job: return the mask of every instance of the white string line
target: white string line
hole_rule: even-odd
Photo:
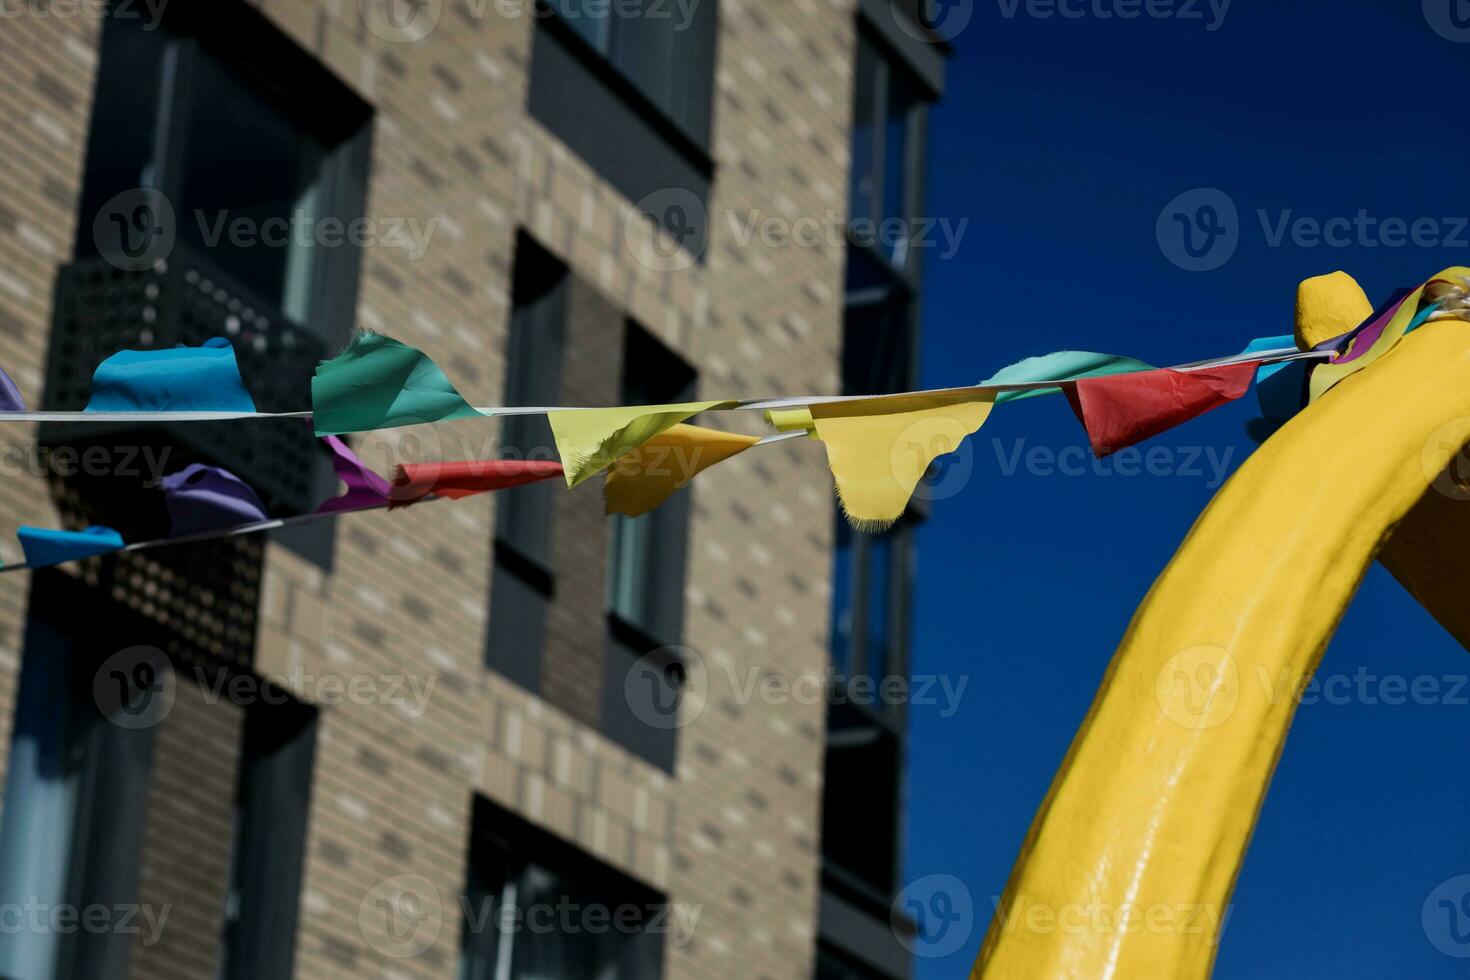
[[[278,413],[214,411],[93,412],[80,411],[27,411],[23,412],[0,412],[0,422],[197,422],[248,419],[313,418],[313,411],[282,412]],[[734,401],[726,410],[759,411],[884,398],[925,396],[971,392],[1033,391],[1059,387],[1077,379],[1061,378],[1043,381],[988,384],[913,391],[889,395],[845,395],[794,396]],[[1238,354],[1173,366],[1166,369],[1187,372],[1254,362],[1275,363],[1332,357],[1333,351],[1299,351],[1292,347],[1267,351]],[[542,415],[554,412],[594,411],[603,409],[585,406],[540,406],[514,407],[474,407],[476,412],[486,416]],[[1140,372],[1125,372],[1114,377]]]
[[[179,536],[172,536],[125,544],[122,548],[102,553],[102,555],[118,554],[151,549],[163,546],[194,543],[302,525],[347,514],[361,513],[385,509],[389,504],[384,503],[343,510],[271,519],[201,531]],[[751,449],[807,436],[805,430],[770,435],[752,444]],[[0,567],[0,574],[31,569],[28,564],[7,564]],[[450,499],[431,494],[412,502],[416,504]]]

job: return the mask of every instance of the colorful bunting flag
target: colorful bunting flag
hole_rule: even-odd
[[[704,411],[734,407],[738,403],[725,400],[665,405],[549,411],[547,415],[565,471],[567,488],[573,488],[609,466],[615,460],[673,426]]]
[[[1050,380],[1072,380],[1131,372],[1153,370],[1152,366],[1136,359],[1114,355],[1080,351],[1060,351],[1045,355],[1027,358],[1003,368],[981,384],[985,385],[1033,383]],[[996,404],[1040,396],[1058,394],[1061,388],[1041,388],[1037,389],[999,392],[995,400]]]
[[[100,525],[89,527],[81,531],[71,531],[22,526],[17,529],[17,534],[25,556],[27,567],[40,568],[115,551],[125,546],[121,535],[115,530]]]
[[[165,476],[161,482],[171,523],[171,535],[180,536],[213,529],[266,520],[265,508],[253,490],[235,475],[221,468],[199,464],[193,464],[178,472]]]
[[[654,510],[701,472],[759,443],[760,438],[679,423],[616,460],[608,470],[604,491],[606,513],[636,517]]]
[[[563,476],[562,464],[554,461],[532,460],[490,460],[481,461],[404,464],[397,467],[391,493],[389,508],[396,509],[409,506],[431,495],[453,499],[458,499],[477,494],[507,489]]]
[[[5,370],[0,369],[0,413],[7,412],[24,412],[26,408],[24,400],[18,388]]]
[[[1240,398],[1248,390],[1261,362],[1249,361],[1214,368],[1191,370],[1157,369],[1152,371],[1079,380],[1065,387],[1070,404],[1086,429],[1093,452],[1099,459],[1156,435],[1230,401]]]
[[[975,389],[932,394],[898,395],[812,405],[817,437],[824,442],[842,507],[850,522],[861,531],[883,531],[902,515],[917,484],[936,457],[955,451],[964,438],[981,428],[993,408],[995,393]]]
[[[1428,285],[1437,281],[1460,282],[1470,275],[1470,267],[1450,267],[1405,297],[1397,306],[1385,311],[1351,339],[1346,349],[1330,362],[1319,365],[1313,370],[1310,381],[1310,400],[1315,401],[1343,379],[1371,364],[1392,349],[1404,335],[1421,325],[1436,309],[1436,304],[1423,302]],[[1316,301],[1326,306],[1330,299],[1320,298]]]
[[[1305,401],[1307,372],[1313,362],[1303,360],[1261,364],[1255,378],[1258,401],[1264,418],[1278,422],[1285,421],[1299,412]],[[1252,340],[1241,353],[1248,354],[1291,347],[1296,342],[1293,335],[1276,336]]]
[[[439,367],[421,351],[379,334],[363,332],[356,335],[347,349],[331,360],[318,363],[312,383],[312,402],[315,431],[318,436],[366,431],[477,416],[481,414],[464,400]]]
[[[346,487],[345,492],[324,502],[317,508],[316,513],[323,514],[380,507],[388,502],[391,492],[391,486],[387,480],[367,467],[338,436],[332,435],[323,440],[332,453],[332,463],[335,475]]]
[[[207,411],[254,412],[255,406],[242,381],[233,348],[225,338],[215,337],[196,348],[180,346],[172,349],[119,351],[99,364],[93,373],[92,392],[85,412]]]

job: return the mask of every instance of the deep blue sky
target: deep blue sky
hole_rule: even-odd
[[[1239,0],[1214,32],[1199,20],[1035,19],[996,0],[975,0],[971,24],[956,38],[947,95],[933,115],[929,214],[971,221],[954,259],[927,258],[924,377],[930,385],[972,382],[1021,357],[1066,348],[1126,353],[1160,365],[1237,351],[1249,338],[1290,332],[1296,282],[1340,267],[1356,275],[1375,300],[1451,264],[1470,264],[1470,232],[1441,222],[1442,248],[1270,245],[1256,212],[1303,217],[1451,218],[1470,214],[1464,190],[1470,147],[1451,114],[1470,84],[1470,48],[1436,34],[1417,0]],[[971,676],[957,715],[914,707],[906,877],[952,872],[969,886],[977,918],[967,946],[950,958],[918,960],[919,978],[965,976],[1023,837],[1136,606],[1212,493],[1209,475],[1031,475],[1003,471],[1019,440],[1054,451],[1087,444],[1064,400],[1052,398],[1002,407],[970,442],[974,469],[962,491],[937,503],[933,522],[922,532],[914,672]],[[1216,977],[1462,977],[1468,962],[1438,952],[1421,927],[1421,907],[1435,885],[1470,870],[1470,780],[1465,779],[1470,716],[1463,689],[1459,705],[1309,704],[1300,708],[1237,888]],[[1381,568],[1374,567],[1326,656],[1322,673],[1454,677],[1470,674],[1470,659]],[[1155,232],[1161,209],[1177,195],[1201,186],[1225,190],[1240,212],[1240,249],[1217,271],[1185,272],[1166,259]],[[1145,444],[1180,448],[1172,462],[1183,468],[1193,447],[1233,454],[1232,469],[1251,450],[1242,427],[1256,406],[1252,396]]]

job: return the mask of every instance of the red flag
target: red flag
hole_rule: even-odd
[[[1246,394],[1261,362],[1244,362],[1225,366],[1187,371],[1163,369],[1083,379],[1065,386],[1068,399],[1086,429],[1094,454],[1100,458],[1138,443]]]
[[[559,462],[538,460],[491,460],[487,461],[441,462],[399,465],[396,470],[389,509],[407,507],[431,494],[456,499],[486,492],[501,490],[563,476],[563,467]]]

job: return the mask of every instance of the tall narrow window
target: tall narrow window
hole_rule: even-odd
[[[221,942],[221,980],[292,975],[298,907],[313,774],[317,710],[277,692],[280,696],[251,706],[246,713],[236,799],[231,879],[225,903]]]
[[[548,604],[554,592],[555,577],[551,552],[552,517],[556,488],[549,481],[497,494],[496,536],[491,591],[491,611],[485,663],[529,690],[538,692]],[[566,314],[567,268],[524,235],[520,236],[517,248],[505,389],[508,406],[551,406],[559,401]],[[536,459],[555,459],[554,441],[545,415],[508,415],[502,427],[502,454]]]
[[[850,183],[850,217],[855,241],[881,255],[897,269],[909,269],[911,261],[908,227],[919,205],[926,106],[923,89],[911,72],[865,31],[859,35],[854,96],[853,156]]]
[[[682,633],[685,563],[691,499],[687,491],[676,494],[653,512],[636,518],[616,516],[609,520],[607,599],[609,633],[603,689],[603,732],[650,762],[672,771],[674,766],[679,698],[685,668],[676,651],[668,649],[678,644]],[[689,400],[694,395],[696,376],[689,366],[640,327],[629,322],[626,334],[622,399],[624,404],[654,404]]]
[[[539,9],[532,49],[527,112],[627,198],[645,208],[649,217],[696,259],[703,258],[708,232],[704,218],[714,167],[711,153],[715,52],[718,21],[717,0],[677,3],[659,0],[536,0]]]
[[[610,519],[611,547],[609,551],[608,607],[612,615],[663,643],[676,643],[682,624],[684,543],[688,520],[688,495],[680,493],[655,511],[637,518],[617,516]],[[640,327],[630,323],[626,334],[622,398],[624,405],[655,404],[685,401],[693,396],[696,376],[692,368]]]

